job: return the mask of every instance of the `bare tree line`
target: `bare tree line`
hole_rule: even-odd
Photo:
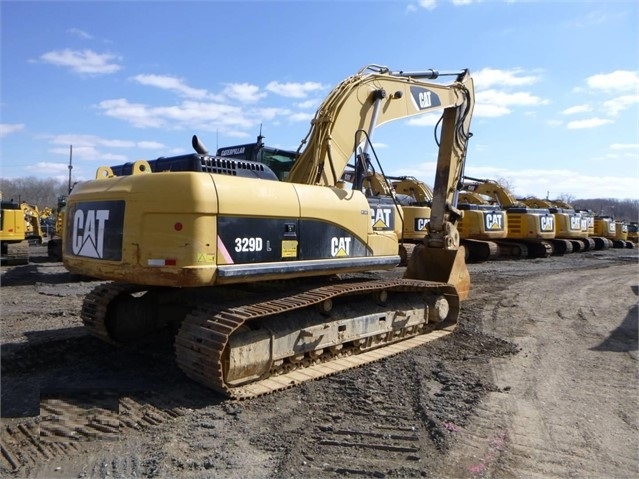
[[[52,179],[39,179],[35,177],[24,177],[26,178],[4,179],[0,178],[0,191],[2,194],[2,201],[13,201],[16,203],[26,202],[37,207],[41,210],[48,207],[56,210],[59,196],[68,194],[68,182]]]
[[[68,193],[68,182],[54,179],[40,179],[33,177],[12,179],[0,179],[0,189],[3,201],[13,200],[17,203],[24,201],[37,206],[41,210],[46,207],[57,208],[57,198]],[[639,200],[622,200],[607,198],[585,199],[578,199],[571,195],[563,194],[558,198],[578,209],[584,209],[591,210],[598,214],[611,216],[618,220],[639,222]],[[500,184],[508,184],[507,179],[499,178]]]

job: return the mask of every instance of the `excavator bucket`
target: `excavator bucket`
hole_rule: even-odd
[[[421,244],[416,246],[409,260],[404,277],[408,279],[416,279],[428,281],[442,282],[450,284],[456,288],[460,300],[464,300],[468,297],[470,289],[470,275],[465,262],[465,251],[463,246],[456,250],[447,250],[440,248],[430,248]]]

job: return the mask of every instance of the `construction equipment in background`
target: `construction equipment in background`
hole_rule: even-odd
[[[547,199],[542,199],[535,197],[527,197],[519,200],[531,208],[547,209],[553,214],[555,221],[555,238],[549,241],[553,242],[554,254],[560,255],[575,252],[585,251],[591,249],[591,243],[587,238],[587,231],[583,230],[582,215],[571,208],[567,208]]]
[[[65,212],[67,199],[67,195],[62,195],[58,197],[57,204],[57,210],[55,216],[55,225],[53,234],[47,243],[47,255],[49,260],[55,262],[62,261],[63,240],[64,236]]]
[[[500,205],[489,197],[470,191],[460,191],[458,195],[458,202],[457,207],[464,213],[458,227],[462,243],[468,251],[467,257],[468,261],[483,261],[500,258],[525,258],[528,254],[528,249],[515,243],[501,241],[507,238],[508,226],[508,217]]]
[[[596,245],[596,249],[607,249],[614,246],[613,241],[616,236],[616,231],[615,220],[610,216],[595,214],[593,216],[594,231],[593,236]]]
[[[613,241],[613,247],[618,248],[626,248],[630,249],[634,248],[634,243],[628,239],[628,225],[625,221],[615,220],[615,236],[612,241]]]
[[[632,242],[634,245],[639,244],[639,223],[635,222],[630,222],[627,226],[628,231],[627,236],[628,241]]]
[[[497,244],[514,246],[529,258],[540,258],[550,256],[553,252],[553,246],[550,240],[555,239],[555,226],[554,217],[547,208],[530,208],[516,199],[506,187],[493,180],[465,177],[463,178],[472,182],[463,184],[462,190],[480,194],[492,198],[506,214],[507,220],[507,234],[505,240],[499,240]]]
[[[456,226],[461,213],[452,205],[465,162],[474,98],[473,82],[468,70],[441,74],[432,70],[421,72],[397,72],[372,64],[340,83],[321,104],[289,170],[276,173],[265,163],[210,155],[197,137],[192,138],[196,154],[99,168],[95,180],[77,184],[67,200],[63,262],[69,272],[114,281],[98,286],[84,301],[81,316],[90,333],[114,344],[144,336],[167,324],[179,324],[175,345],[178,364],[187,376],[225,395],[237,398],[254,397],[393,355],[451,332],[458,320],[460,301],[469,294],[470,280]],[[402,278],[379,271],[395,269],[399,261],[400,205],[366,197],[361,188],[370,162],[371,139],[375,128],[384,122],[443,109],[430,220],[421,244],[416,246]],[[348,190],[341,177],[353,154],[356,166],[355,184]],[[440,76],[454,76],[451,83],[433,82]]]
[[[430,220],[433,193],[431,188],[423,182],[413,177],[405,176],[385,176],[377,172],[369,165],[369,170],[362,180],[363,191],[369,200],[382,201],[386,200],[399,205],[401,209],[400,219],[402,224],[399,248],[400,266],[406,266],[415,246],[421,243],[428,230],[428,224]],[[355,172],[353,165],[349,165],[350,169],[344,173],[343,178],[349,182],[355,181]]]
[[[0,221],[1,227],[0,234],[1,264],[12,265],[29,264],[29,242],[26,237],[26,224],[23,210],[19,204],[12,201],[5,201],[0,198],[1,205],[0,210]]]
[[[422,181],[410,176],[388,176],[384,178],[379,172],[367,176],[364,181],[365,190],[369,196],[386,196],[395,195],[401,206],[403,221],[403,230],[402,243],[400,247],[400,257],[408,259],[415,245],[421,243],[429,223],[433,194],[431,188]],[[485,201],[469,204],[463,200],[465,194],[471,196],[469,192],[459,192],[458,202],[456,206],[463,214],[458,223],[457,227],[462,244],[465,248],[467,261],[483,261],[499,257],[501,252],[504,256],[519,254],[512,252],[516,247],[504,247],[500,250],[498,245],[494,240],[506,238],[506,214],[496,206]]]
[[[25,223],[25,237],[30,245],[41,245],[43,242],[43,238],[44,234],[41,225],[41,218],[37,205],[32,205],[24,201],[23,201],[20,206],[22,210]]]

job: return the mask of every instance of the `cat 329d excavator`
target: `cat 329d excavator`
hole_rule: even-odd
[[[469,292],[470,280],[455,225],[459,215],[452,202],[463,171],[474,100],[473,80],[467,70],[440,74],[436,71],[397,72],[372,64],[338,84],[319,107],[290,171],[279,178],[266,164],[211,155],[194,135],[195,154],[98,168],[96,179],[77,184],[67,201],[63,262],[70,272],[112,281],[95,288],[84,300],[81,316],[90,333],[112,344],[133,340],[166,325],[179,324],[175,341],[176,360],[187,376],[227,396],[241,399],[261,395],[390,356],[451,332],[457,322],[460,302]],[[436,110],[444,110],[430,222],[422,243],[414,251],[402,278],[397,269],[401,215],[396,204],[370,202],[358,188],[347,189],[340,177],[353,154],[359,162],[366,151],[361,146],[377,126],[385,122]],[[440,76],[454,76],[450,83],[433,82]]]

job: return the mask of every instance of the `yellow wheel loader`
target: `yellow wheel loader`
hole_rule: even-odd
[[[99,168],[95,180],[78,183],[68,197],[62,259],[69,272],[111,281],[95,288],[85,299],[80,316],[91,334],[115,344],[134,340],[168,324],[179,324],[174,346],[178,364],[187,376],[231,398],[251,398],[393,355],[450,333],[457,323],[461,301],[469,294],[470,280],[456,226],[458,215],[451,205],[463,170],[474,102],[473,80],[467,70],[440,74],[435,71],[397,72],[372,64],[337,84],[320,106],[289,170],[276,172],[265,163],[210,155],[195,135],[193,139],[194,154]],[[347,188],[341,178],[351,156],[363,163],[365,145],[376,127],[390,121],[441,109],[442,127],[429,225],[400,278],[398,247],[401,234],[400,208],[394,203],[369,199],[359,187]],[[447,83],[434,81],[444,76],[453,78]]]

